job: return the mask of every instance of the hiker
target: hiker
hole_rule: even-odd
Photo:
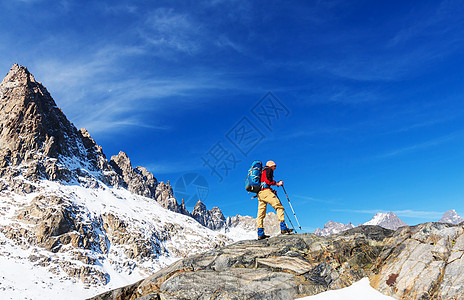
[[[263,221],[266,215],[267,204],[270,204],[276,211],[280,224],[282,234],[289,234],[294,230],[288,228],[285,222],[284,209],[281,203],[276,194],[276,191],[270,187],[274,185],[279,186],[283,186],[283,181],[276,182],[273,178],[273,173],[276,168],[276,164],[272,161],[268,161],[263,169],[261,176],[261,189],[257,195],[259,203],[258,206],[257,222],[258,234],[258,238],[259,240],[268,238],[269,236],[264,234],[264,230]]]

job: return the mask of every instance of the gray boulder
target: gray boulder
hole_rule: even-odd
[[[464,225],[457,225],[438,223],[426,223],[411,227],[402,227],[395,232],[378,226],[361,226],[341,233],[328,236],[317,236],[313,234],[300,234],[288,236],[279,236],[261,241],[252,240],[239,242],[229,246],[202,254],[189,257],[174,264],[135,284],[99,295],[92,299],[134,299],[148,295],[154,299],[294,299],[348,286],[364,277],[369,277],[372,286],[384,294],[400,299],[464,299],[464,280],[462,276],[464,247]]]
[[[317,294],[324,291],[346,287],[370,274],[370,269],[381,253],[383,246],[382,242],[392,236],[393,232],[379,227],[362,227],[354,230],[348,235],[337,235],[330,238],[318,237],[312,234],[301,234],[290,236],[281,235],[264,241],[242,241],[226,247],[184,259],[135,284],[97,296],[92,299],[135,299],[147,295],[158,295],[159,299],[288,299]]]

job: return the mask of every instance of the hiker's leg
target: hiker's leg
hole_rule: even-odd
[[[258,208],[257,221],[257,228],[264,228],[263,225],[263,221],[266,215],[267,203],[261,200],[259,200]]]
[[[280,222],[285,222],[284,209],[284,208],[280,201],[275,194],[271,193],[274,195],[269,199],[269,203],[276,211],[277,215]]]

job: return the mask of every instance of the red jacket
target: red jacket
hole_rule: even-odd
[[[273,175],[273,169],[269,167],[265,167],[261,175],[261,190],[267,189],[271,189],[271,186],[277,184],[275,180],[274,182]]]

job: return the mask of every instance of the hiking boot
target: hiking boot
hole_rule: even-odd
[[[280,224],[281,232],[281,234],[291,234],[293,231],[293,229],[289,229],[284,221],[283,220]]]
[[[263,234],[265,235],[258,236],[258,240],[261,240],[269,238],[270,236]]]

